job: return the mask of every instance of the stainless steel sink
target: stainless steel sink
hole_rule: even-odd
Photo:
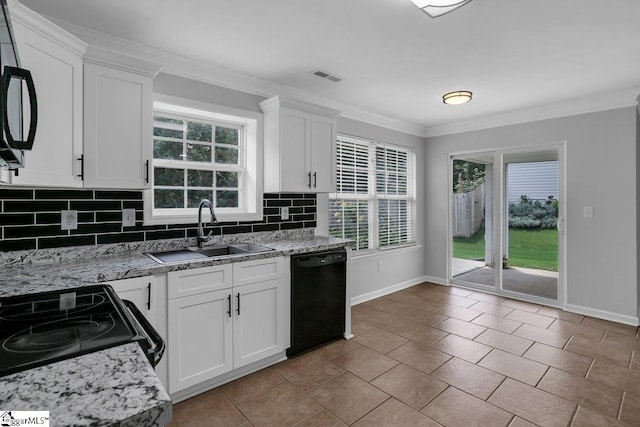
[[[225,256],[237,254],[245,254],[271,251],[274,249],[252,243],[234,243],[236,244],[221,245],[202,248],[187,248],[168,251],[164,251],[149,253],[145,254],[158,263],[170,263],[190,261],[210,259]]]

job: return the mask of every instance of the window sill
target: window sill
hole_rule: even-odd
[[[351,251],[351,261],[363,261],[368,259],[382,256],[399,254],[413,252],[419,250],[423,248],[423,244],[410,244],[391,248],[379,249],[373,249],[365,251]]]
[[[192,224],[197,225],[198,217],[197,215],[174,215],[158,216],[144,219],[143,225],[156,225],[179,224]],[[216,213],[216,216],[219,223],[232,222],[262,221],[263,217],[262,212],[258,212],[254,213]],[[203,210],[203,221],[208,224],[211,220],[209,213]]]

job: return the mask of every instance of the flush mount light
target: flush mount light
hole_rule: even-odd
[[[424,12],[433,18],[436,18],[443,15],[448,13],[462,6],[471,1],[472,0],[411,0],[414,4]]]
[[[472,92],[468,91],[453,91],[455,92],[450,92],[443,95],[443,103],[451,105],[458,105],[463,104],[469,102],[472,98]]]

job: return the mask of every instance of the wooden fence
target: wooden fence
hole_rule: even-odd
[[[454,194],[453,219],[453,237],[470,237],[479,230],[483,222],[484,216],[485,183],[470,192]]]

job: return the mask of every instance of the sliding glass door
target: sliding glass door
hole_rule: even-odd
[[[450,155],[450,259],[449,278],[451,283],[493,292],[514,298],[557,305],[563,300],[562,278],[564,242],[562,217],[564,194],[563,187],[564,145],[525,150],[498,150]]]

